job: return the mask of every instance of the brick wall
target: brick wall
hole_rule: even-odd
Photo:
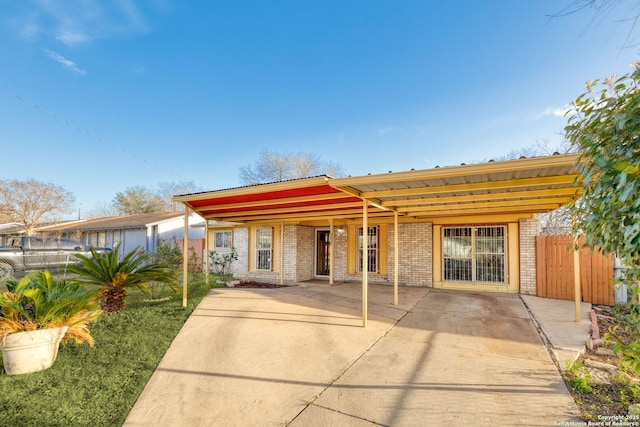
[[[398,237],[399,243],[399,273],[398,282],[410,286],[432,286],[432,248],[433,244],[432,233],[433,228],[431,223],[416,223],[414,224],[400,224]],[[394,226],[389,226],[389,272],[390,280],[393,281],[395,272],[393,271],[394,237]]]
[[[433,227],[431,223],[399,224],[399,283],[409,286],[433,286]],[[286,282],[296,282],[310,279],[314,277],[315,237],[315,227],[288,225],[284,229],[284,273]],[[535,237],[538,233],[538,221],[534,219],[526,219],[519,222],[520,293],[536,295]],[[235,228],[234,233],[234,245],[238,252],[238,259],[233,265],[233,273],[238,278],[252,278],[279,282],[280,276],[279,272],[249,272],[248,259],[248,228]],[[334,277],[336,281],[361,281],[362,274],[347,274],[347,234],[336,232],[334,238]],[[388,275],[369,275],[370,283],[392,283],[395,275],[393,262],[394,246],[394,225],[381,225],[388,228]]]
[[[535,236],[538,235],[539,227],[538,219],[522,219],[519,224],[520,250],[520,293],[525,294],[536,295],[536,257]]]
[[[347,234],[346,229],[342,229],[343,231],[335,233],[334,240],[334,279],[337,281],[342,281],[346,280],[347,274]]]
[[[302,281],[312,279],[314,275],[315,241],[315,228],[306,226],[294,226],[286,228],[292,228],[290,237],[285,232],[285,243],[290,242],[295,242],[297,246],[293,265],[290,267],[295,269],[295,275],[291,278],[296,281]]]
[[[238,258],[232,265],[232,272],[235,277],[240,277],[248,271],[248,258],[249,232],[248,228],[235,228],[233,232],[233,244],[237,252]]]

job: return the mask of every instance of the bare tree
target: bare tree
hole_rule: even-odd
[[[502,161],[518,159],[523,157],[530,158],[528,157],[546,156],[556,154],[567,154],[575,150],[568,141],[564,141],[558,145],[554,146],[546,139],[541,142],[537,141],[535,144],[525,147],[514,149],[501,156],[494,157],[493,160],[498,161]],[[541,234],[546,235],[562,235],[571,234],[572,226],[570,210],[565,206],[550,212],[536,215],[540,225]]]
[[[554,146],[547,140],[543,140],[542,142],[538,141],[535,144],[525,147],[514,149],[503,155],[492,158],[495,161],[500,161],[511,160],[525,157],[530,158],[528,157],[546,156],[556,154],[567,154],[576,150],[566,141],[564,141],[558,145]]]
[[[145,187],[141,186],[135,186],[133,187],[129,187],[123,192],[118,192],[113,200],[113,205],[121,215],[127,215],[143,213],[163,212],[167,211],[165,203],[162,197]]]
[[[536,215],[538,219],[540,227],[540,235],[572,235],[572,216],[570,208],[565,205],[551,212],[538,214]]]
[[[90,219],[100,218],[113,216],[117,216],[121,213],[117,209],[112,202],[99,202],[93,209],[87,213],[87,217]]]
[[[638,45],[638,31],[640,24],[640,1],[636,0],[573,0],[565,7],[557,13],[550,15],[550,18],[555,18],[562,17],[582,12],[586,10],[593,11],[594,15],[592,23],[596,24],[601,20],[606,19],[618,23],[620,27],[625,26],[629,27],[623,48],[630,48]]]
[[[299,152],[295,154],[283,154],[274,152],[267,150],[263,150],[260,154],[259,158],[253,163],[241,168],[239,173],[240,181],[245,185],[252,185],[261,183],[285,181],[286,180],[310,177],[325,174],[336,177],[344,175],[341,165],[333,162],[322,161],[319,155]]]
[[[181,210],[185,207],[182,204],[174,202],[171,198],[175,195],[194,193],[204,191],[204,189],[198,186],[192,181],[180,181],[178,182],[162,182],[157,185],[157,193],[161,196],[165,203],[166,209],[172,211]]]
[[[73,194],[61,186],[32,179],[23,181],[13,180],[0,180],[0,214],[8,218],[12,221],[18,222],[24,225],[27,235],[33,235],[35,226],[44,219],[49,218],[54,215],[68,213],[75,200]]]

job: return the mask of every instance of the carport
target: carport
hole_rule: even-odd
[[[263,224],[281,224],[280,251],[285,251],[284,225],[323,221],[328,225],[332,237],[336,226],[350,220],[358,220],[366,231],[370,219],[386,218],[393,221],[395,241],[392,259],[397,273],[399,255],[398,224],[404,221],[429,221],[434,219],[456,221],[473,217],[474,221],[497,214],[519,216],[549,212],[562,206],[579,196],[579,176],[576,169],[577,154],[569,154],[446,167],[343,178],[324,176],[175,196],[174,200],[185,205],[185,236],[188,232],[186,219],[192,210],[206,220],[207,235],[210,220],[240,225]],[[367,303],[368,277],[367,268],[362,268],[362,325],[367,327]],[[187,239],[185,238],[183,297],[185,306],[187,295]],[[398,274],[394,274],[393,287],[393,303],[398,304]],[[334,281],[334,252],[330,245],[330,284]],[[579,316],[579,282],[576,286],[576,320]],[[280,273],[282,283],[284,268],[281,264]]]

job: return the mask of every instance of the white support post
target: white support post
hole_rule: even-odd
[[[362,326],[366,328],[367,327],[368,309],[368,248],[369,244],[368,239],[368,214],[367,210],[368,204],[367,200],[363,200],[363,236],[362,272]]]

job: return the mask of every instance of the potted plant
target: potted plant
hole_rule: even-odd
[[[65,343],[72,337],[78,343],[87,342],[93,346],[93,340],[87,325],[102,314],[96,302],[95,294],[87,290],[80,284],[54,279],[49,271],[41,271],[28,274],[18,282],[8,283],[8,291],[0,295],[0,346],[5,372],[10,375],[34,372],[49,368],[55,362],[60,342]]]

